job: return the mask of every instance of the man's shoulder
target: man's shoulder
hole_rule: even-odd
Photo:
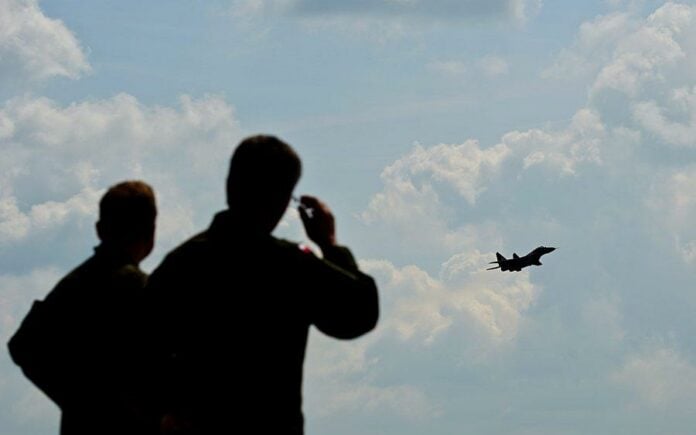
[[[78,292],[82,289],[90,288],[97,274],[97,263],[94,256],[91,256],[62,277],[48,293],[45,300],[50,303],[53,299],[62,299],[67,296]],[[76,293],[74,296],[78,296]]]

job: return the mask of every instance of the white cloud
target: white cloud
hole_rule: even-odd
[[[624,24],[614,26],[609,40],[614,44],[611,59],[602,66],[592,87],[592,93],[597,93],[606,89],[616,90],[632,97],[637,96],[647,84],[664,82],[668,73],[678,64],[687,58],[686,47],[693,49],[689,41],[694,37],[696,12],[693,6],[682,4],[667,2],[635,27]],[[593,53],[587,53],[588,58],[596,55]]]
[[[558,131],[550,131],[542,129],[534,129],[523,132],[513,131],[504,135],[501,142],[511,149],[521,151],[524,155],[523,159],[524,167],[528,168],[536,165],[543,164],[559,169],[563,174],[575,174],[578,166],[583,163],[602,164],[602,144],[605,137],[605,128],[598,114],[590,109],[581,109],[574,115],[568,128]]]
[[[500,239],[494,227],[485,223],[474,225],[451,225],[449,216],[453,211],[450,205],[440,200],[443,190],[451,189],[471,205],[475,205],[477,198],[485,191],[487,182],[496,178],[500,167],[511,151],[504,143],[483,150],[476,141],[470,140],[459,145],[442,144],[427,148],[417,145],[409,153],[385,168],[381,175],[384,185],[383,191],[374,195],[365,211],[360,214],[361,220],[366,224],[398,234],[398,242],[406,246],[414,246],[440,253],[458,251],[464,246],[474,246],[477,239],[486,238],[491,241]]]
[[[70,30],[60,21],[46,17],[38,6],[37,0],[0,0],[0,78],[28,76],[33,79],[44,79],[55,76],[61,76],[75,79],[91,70],[85,54],[79,42]]]
[[[575,114],[567,128],[559,131],[536,129],[525,131],[512,131],[503,135],[501,143],[489,148],[481,148],[477,141],[470,140],[458,145],[442,144],[426,148],[418,145],[410,152],[385,168],[381,175],[385,187],[383,191],[374,196],[362,217],[368,223],[377,220],[402,223],[429,222],[437,228],[445,225],[438,189],[438,184],[452,188],[471,205],[475,205],[478,197],[485,191],[488,184],[496,179],[503,163],[519,158],[525,169],[542,163],[556,169],[565,174],[575,174],[578,166],[582,164],[602,164],[602,143],[606,136],[605,127],[597,113],[589,109],[582,109]]]
[[[467,344],[457,359],[485,360],[489,353],[501,350],[513,341],[518,333],[525,313],[539,295],[539,288],[530,283],[528,273],[506,274],[486,272],[487,263],[492,255],[483,255],[476,251],[453,256],[443,264],[439,276],[433,277],[417,266],[411,265],[399,268],[386,260],[361,260],[361,268],[376,278],[380,290],[381,320],[376,330],[358,340],[347,342],[337,342],[315,333],[311,334],[305,367],[306,379],[306,395],[305,408],[309,414],[322,418],[338,414],[357,413],[364,415],[395,416],[404,420],[429,420],[442,415],[442,404],[428,394],[428,388],[417,382],[397,376],[385,383],[379,373],[382,360],[388,357],[381,349],[385,346],[396,346],[409,352],[429,352],[437,348],[447,347],[450,337]]]
[[[17,201],[15,197],[10,196],[0,199],[0,241],[21,239],[26,236],[31,225],[29,217],[20,211],[17,205]]]
[[[672,348],[660,348],[641,354],[632,356],[624,363],[623,367],[613,374],[612,380],[634,392],[640,403],[652,408],[665,409],[672,407],[689,409],[693,412],[696,408],[696,367]]]
[[[487,149],[482,149],[477,141],[469,140],[461,144],[450,145],[442,144],[427,148],[418,145],[408,154],[386,167],[382,173],[381,177],[388,189],[392,188],[397,191],[408,192],[417,192],[424,197],[428,196],[432,182],[445,183],[456,189],[458,193],[473,205],[477,198],[485,189],[485,182],[495,176],[500,166],[510,153],[510,149],[503,143]],[[389,200],[385,197],[380,197],[371,203],[370,210],[380,210],[380,202]],[[421,186],[417,188],[412,181],[421,175],[425,177]]]
[[[608,15],[600,16],[591,21],[585,22],[581,25],[572,47],[561,50],[553,65],[545,69],[542,73],[542,77],[559,79],[580,78],[590,74],[596,74],[606,62],[610,60],[618,41],[637,25],[628,13],[613,13]]]
[[[116,182],[126,179],[141,178],[151,183],[156,191],[161,211],[158,227],[159,239],[171,243],[191,234],[194,229],[194,203],[202,208],[208,220],[211,207],[224,206],[224,184],[225,164],[241,135],[232,107],[219,97],[209,96],[199,99],[183,96],[178,107],[146,106],[130,95],[121,94],[105,100],[89,101],[62,106],[46,98],[19,98],[8,101],[0,110],[0,117],[8,127],[0,142],[4,160],[0,162],[0,241],[17,241],[38,231],[47,231],[77,219],[94,219],[97,203],[103,189]]]
[[[694,58],[696,47],[692,42],[696,36],[696,6],[671,2],[667,2],[645,18],[639,16],[640,8],[628,7],[629,12],[613,12],[582,24],[572,47],[561,51],[554,64],[541,73],[543,77],[566,78],[574,79],[594,76],[590,91],[592,102],[607,91],[616,91],[630,98],[639,98],[641,94],[647,91],[654,93],[654,87],[670,86],[692,76],[696,65]]]
[[[532,285],[527,272],[512,274],[493,273],[485,270],[494,254],[481,254],[477,250],[453,256],[443,264],[438,277],[432,277],[425,271],[414,265],[398,268],[387,260],[363,262],[365,269],[376,277],[387,305],[381,329],[394,335],[403,341],[411,341],[421,345],[431,345],[443,334],[451,329],[469,335],[472,342],[477,343],[477,351],[481,351],[481,346],[493,348],[501,344],[508,343],[517,335],[523,314],[531,305],[539,294],[539,289]]]
[[[372,197],[366,209],[359,216],[364,223],[380,230],[381,234],[398,234],[397,243],[404,247],[417,247],[423,252],[440,255],[451,255],[464,247],[481,249],[480,242],[504,244],[498,226],[491,218],[461,224],[459,209],[467,205],[472,209],[476,208],[479,197],[500,180],[503,170],[507,180],[519,178],[523,173],[537,167],[545,167],[564,176],[578,176],[582,167],[602,165],[604,156],[623,162],[626,157],[625,146],[636,139],[630,131],[620,128],[608,132],[597,112],[589,109],[580,109],[566,127],[561,129],[535,129],[507,132],[496,146],[482,148],[476,140],[469,140],[457,145],[441,144],[429,147],[417,145],[408,153],[386,167],[381,174],[384,188]],[[457,201],[457,197],[464,199],[465,205]],[[500,191],[493,189],[494,194],[499,195]],[[605,149],[607,142],[612,146]]]
[[[85,186],[81,191],[63,202],[57,201],[49,201],[32,205],[30,211],[26,213],[21,212],[16,204],[17,200],[14,196],[7,196],[0,199],[0,245],[4,242],[20,240],[33,232],[50,230],[61,225],[70,219],[78,220],[85,217],[95,217],[98,202],[103,191],[95,189],[91,186]]]
[[[692,147],[696,147],[696,86],[692,88],[679,88],[674,90],[666,106],[662,106],[656,101],[646,101],[633,104],[633,115],[636,121],[646,130],[656,135],[662,140],[668,144]],[[671,120],[669,113],[674,117],[680,117],[685,120],[681,122]]]
[[[595,114],[604,125],[604,132],[597,128],[593,138],[586,142],[586,157],[597,162],[605,162],[609,153],[616,164],[611,167],[625,171],[628,166],[625,162],[634,150],[639,154],[646,148],[673,147],[695,148],[696,142],[696,84],[694,77],[696,68],[696,6],[686,3],[666,2],[647,16],[640,16],[642,8],[629,7],[630,12],[614,13],[599,17],[582,25],[573,48],[561,52],[555,65],[546,71],[547,75],[572,75],[573,70],[592,75],[587,110]],[[653,188],[646,202],[662,238],[666,232],[680,255],[688,264],[696,261],[696,233],[690,229],[696,212],[692,204],[693,168],[680,161],[680,168],[655,172],[652,179],[644,173],[640,178]],[[527,157],[526,164],[531,165],[545,161],[546,155],[534,153]],[[635,162],[637,166],[654,167],[652,163]],[[663,153],[652,155],[651,159],[661,159]],[[563,166],[566,155],[557,162]],[[573,165],[569,164],[567,172],[573,172]]]

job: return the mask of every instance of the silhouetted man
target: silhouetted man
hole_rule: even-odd
[[[330,336],[345,339],[355,338],[373,329],[378,319],[377,289],[372,278],[360,272],[350,252],[336,243],[333,217],[327,206],[314,197],[302,196],[299,210],[308,236],[322,249],[323,260],[296,244],[270,236],[287,208],[301,171],[300,159],[290,146],[272,136],[255,136],[242,141],[232,156],[227,184],[228,209],[217,214],[209,228],[176,248],[152,274],[147,289],[157,315],[153,322],[158,334],[152,342],[160,344],[166,370],[163,392],[171,418],[164,418],[166,427],[203,434],[261,433],[276,434],[303,434],[301,403],[302,370],[309,327],[313,325]]]
[[[132,325],[134,309],[141,299],[146,276],[137,266],[152,250],[154,243],[156,208],[154,193],[148,184],[137,181],[127,181],[111,187],[101,199],[96,230],[101,242],[92,256],[62,279],[43,301],[36,302],[9,344],[11,356],[31,381],[62,409],[61,435],[138,434],[142,426],[133,409],[136,382],[132,376],[136,361],[133,342],[137,334]]]

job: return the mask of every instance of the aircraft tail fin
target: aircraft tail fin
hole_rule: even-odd
[[[496,252],[496,257],[498,262],[506,261],[505,257],[500,254],[501,253]]]
[[[515,253],[513,253],[513,258],[515,259],[519,259],[519,256]]]

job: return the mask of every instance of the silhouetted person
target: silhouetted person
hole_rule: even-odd
[[[151,251],[154,244],[156,209],[154,193],[148,184],[137,181],[127,181],[111,187],[101,199],[96,230],[101,242],[92,256],[62,279],[43,301],[36,301],[17,332],[9,342],[10,355],[31,381],[59,406],[62,412],[60,434],[65,435],[83,434],[88,435],[128,434],[139,433],[143,428],[134,410],[136,381],[132,376],[134,367],[138,364],[133,341],[138,334],[133,329],[133,310],[140,301],[147,276],[137,266]]]
[[[237,433],[302,434],[301,387],[306,344],[310,325],[333,337],[345,339],[355,338],[373,329],[378,319],[377,289],[372,278],[360,272],[349,250],[336,244],[333,216],[327,206],[314,197],[302,196],[300,212],[308,235],[322,250],[323,260],[296,244],[270,236],[287,208],[301,171],[300,159],[290,146],[272,136],[255,136],[242,141],[232,156],[227,184],[228,209],[215,215],[210,227],[173,250],[151,276],[147,289],[156,316],[152,321],[157,333],[152,343],[159,344],[165,376],[162,389],[165,404],[170,413],[164,420],[168,431],[177,426],[183,432],[218,435]]]

